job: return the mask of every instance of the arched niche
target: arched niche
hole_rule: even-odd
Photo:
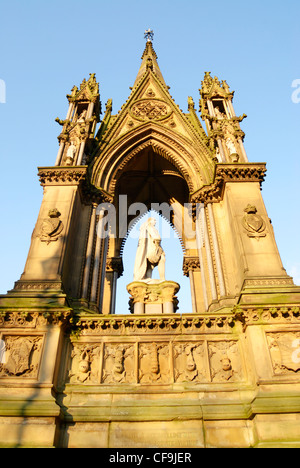
[[[182,268],[183,264],[183,259],[185,251],[181,240],[178,234],[172,225],[166,218],[156,211],[150,210],[139,217],[131,226],[123,245],[121,255],[124,267],[123,275],[118,279],[116,289],[115,314],[130,314],[128,305],[129,295],[126,289],[127,284],[133,281],[133,271],[136,251],[138,243],[139,233],[140,226],[146,221],[148,217],[154,217],[156,220],[156,226],[160,233],[162,239],[161,243],[166,255],[166,279],[170,281],[174,281],[180,284],[180,289],[177,295],[179,302],[179,313],[193,313],[190,284],[189,278],[184,276]],[[157,267],[153,272],[153,279],[159,279]]]

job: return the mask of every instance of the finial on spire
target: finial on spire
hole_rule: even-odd
[[[145,40],[146,38],[148,43],[149,42],[153,41],[154,34],[152,29],[151,31],[150,27],[148,30],[145,30],[144,36]]]

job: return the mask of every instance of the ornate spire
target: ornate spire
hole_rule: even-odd
[[[150,29],[146,30],[145,29],[144,38],[147,39],[147,42],[151,41],[152,43],[154,35],[153,30],[152,30],[149,28]]]
[[[146,45],[142,57],[141,56],[142,62],[140,68],[135,81],[134,86],[137,84],[140,79],[146,72],[150,70],[159,78],[163,85],[167,87],[157,62],[157,55],[153,47],[152,43],[154,34],[152,30],[149,29],[144,31],[144,37],[146,40]]]

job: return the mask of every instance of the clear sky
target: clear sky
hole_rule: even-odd
[[[36,222],[42,198],[42,188],[37,177],[37,167],[54,165],[57,153],[60,127],[55,121],[56,116],[64,120],[67,110],[66,94],[91,73],[97,73],[103,110],[108,97],[113,99],[113,112],[117,113],[129,95],[138,70],[145,43],[143,36],[144,30],[150,28],[154,30],[154,46],[162,73],[173,97],[183,111],[187,111],[187,97],[191,95],[198,104],[200,86],[205,70],[227,82],[235,94],[233,103],[237,114],[249,116],[241,124],[246,135],[245,146],[250,162],[267,162],[267,176],[263,186],[263,196],[269,216],[272,220],[279,251],[286,270],[300,285],[299,208],[299,168],[300,90],[299,33],[300,0],[253,0],[249,2],[234,0],[209,2],[200,0],[154,0],[150,2],[130,0],[88,0],[82,1],[70,0],[1,0],[0,5],[1,20],[0,97],[1,216],[0,271],[0,293],[6,293],[20,277],[25,264],[32,232]]]

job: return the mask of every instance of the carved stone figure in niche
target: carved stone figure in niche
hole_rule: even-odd
[[[156,265],[159,271],[160,281],[165,281],[165,254],[161,246],[161,239],[158,231],[155,227],[156,222],[155,218],[150,217],[145,223],[143,223],[140,229],[140,233],[134,268],[134,281],[143,281],[150,282],[152,277],[152,272]]]
[[[203,344],[182,344],[174,347],[175,366],[175,382],[194,381],[192,382],[208,380],[205,377],[205,372],[202,368],[201,362],[203,363]]]
[[[150,344],[145,344],[141,345],[139,352],[140,363],[139,376],[140,383],[166,383],[169,379],[169,351],[167,346],[163,344],[152,343]]]
[[[82,354],[81,359],[78,366],[78,371],[77,376],[76,376],[78,381],[83,382],[87,380],[90,376],[90,368],[89,357],[85,350]]]
[[[39,236],[41,241],[49,244],[50,242],[57,241],[60,236],[64,226],[62,222],[59,218],[62,214],[55,208],[48,211],[48,218],[44,219],[42,223],[40,228],[40,232]]]
[[[212,381],[238,381],[241,377],[241,370],[240,359],[239,359],[237,343],[233,342],[217,342],[213,343],[209,343],[209,347],[210,369]]]
[[[257,215],[257,210],[255,206],[248,204],[244,211],[246,213],[243,218],[243,224],[244,228],[248,231],[248,237],[255,237],[257,238],[266,236],[265,229],[265,223],[262,217],[258,214]]]
[[[73,141],[72,141],[69,147],[68,146],[66,161],[66,165],[73,165],[74,163],[76,151],[76,147]]]
[[[85,122],[86,118],[87,111],[86,109],[82,111],[82,112],[79,116],[77,121],[78,123],[82,123]]]
[[[220,119],[220,120],[225,118],[225,116],[220,110],[218,106],[217,106],[213,109],[215,110],[215,114],[218,119]]]
[[[134,382],[134,351],[133,346],[129,345],[114,345],[106,345],[105,349],[104,358],[104,368],[102,378],[103,383],[121,383],[125,382],[130,383]]]
[[[42,337],[19,337],[11,336],[5,338],[5,362],[0,364],[0,376],[16,376],[37,377],[37,373],[41,347]],[[34,356],[34,354],[38,354],[38,356]]]
[[[234,162],[238,162],[239,158],[238,154],[237,153],[236,147],[232,139],[231,138],[227,138],[226,141],[226,145],[228,149],[230,157],[233,163]]]
[[[83,383],[89,381],[97,381],[97,369],[95,372],[95,368],[98,366],[96,357],[99,357],[99,347],[92,348],[88,346],[84,347],[77,347],[72,351],[72,355],[73,360],[72,365],[72,369],[69,373],[70,381],[73,383]],[[94,366],[94,372],[93,369],[93,365]]]
[[[216,150],[216,156],[217,162],[221,163],[222,161],[222,160],[219,147],[217,147]]]

